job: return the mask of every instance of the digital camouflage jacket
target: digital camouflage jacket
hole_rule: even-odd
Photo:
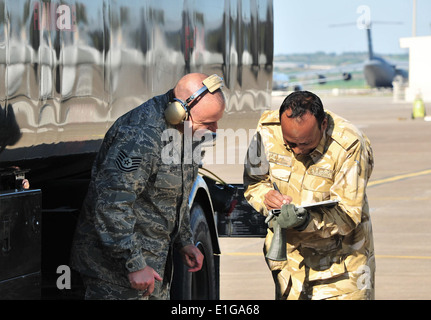
[[[92,169],[92,177],[87,194],[78,223],[72,250],[72,266],[83,275],[97,278],[123,286],[130,287],[127,274],[150,266],[163,277],[166,261],[170,247],[175,244],[180,247],[193,243],[189,216],[188,197],[197,174],[197,164],[181,161],[182,157],[183,135],[166,123],[163,113],[172,93],[155,97],[120,117],[107,132]],[[169,133],[175,133],[180,139],[169,139]]]

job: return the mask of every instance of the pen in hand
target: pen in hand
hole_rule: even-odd
[[[273,219],[274,215],[273,210],[271,210],[270,209],[269,214],[265,220],[265,223],[267,223]],[[276,183],[274,182],[273,181],[273,186],[275,190],[281,194],[281,193]]]
[[[281,194],[282,194],[277,185],[274,181],[273,184],[273,186],[275,190]],[[285,200],[283,200],[283,204],[285,204],[288,202]]]

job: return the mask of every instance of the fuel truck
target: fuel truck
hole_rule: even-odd
[[[91,167],[106,132],[117,118],[156,95],[168,92],[184,74],[192,72],[220,75],[224,81],[224,93],[228,103],[218,129],[225,130],[221,138],[227,141],[233,134],[255,128],[260,115],[270,107],[273,60],[273,4],[271,0],[0,0],[0,299],[82,299],[82,285],[78,276],[68,267],[71,243],[77,218],[89,183]],[[218,173],[207,168],[205,162],[189,197],[192,228],[196,244],[205,256],[203,270],[192,274],[176,261],[171,294],[172,299],[219,299],[220,251],[219,236],[245,235],[245,230],[260,229],[260,222],[244,213],[249,211],[241,197],[241,182],[229,177],[220,178]],[[242,170],[242,158],[232,163],[218,162],[214,169],[225,172]],[[238,149],[225,142],[225,152]],[[210,149],[219,143],[217,137]],[[240,150],[248,147],[241,142]]]

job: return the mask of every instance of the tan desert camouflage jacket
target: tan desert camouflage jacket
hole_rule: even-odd
[[[292,204],[301,205],[332,199],[338,199],[340,204],[331,208],[310,209],[311,219],[305,231],[287,230],[287,261],[268,261],[271,270],[283,269],[287,268],[292,279],[293,289],[299,295],[303,282],[334,278],[341,274],[369,272],[370,276],[374,274],[374,248],[368,202],[365,189],[373,168],[373,153],[368,138],[349,122],[327,110],[328,126],[318,146],[310,155],[296,156],[284,146],[278,110],[264,112],[259,122],[255,138],[249,148],[244,173],[245,198],[256,210],[266,216],[268,212],[263,202],[265,193],[273,189],[272,182],[276,183],[282,194],[290,195],[293,199]],[[272,238],[272,231],[269,227],[266,242],[267,250]],[[340,290],[345,293],[356,290],[350,284]],[[326,292],[322,295],[332,296],[335,292]]]

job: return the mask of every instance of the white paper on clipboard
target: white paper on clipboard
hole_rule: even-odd
[[[303,208],[310,208],[320,206],[332,206],[338,204],[339,200],[337,199],[333,200],[327,200],[319,202],[298,206],[298,208],[302,207]]]
[[[327,200],[319,202],[309,204],[298,206],[296,207],[299,208],[311,208],[321,206],[327,206],[325,207],[333,206],[337,204],[338,204],[339,200],[335,199],[336,200]],[[278,216],[281,212],[281,209],[274,209],[269,211],[269,214],[265,220],[265,223],[268,223],[274,216]]]

